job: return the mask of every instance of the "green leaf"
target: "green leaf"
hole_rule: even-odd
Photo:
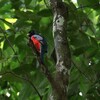
[[[77,48],[74,50],[74,55],[78,56],[78,55],[82,54],[87,50],[88,46],[83,47],[85,46]]]
[[[82,92],[83,96],[85,96],[89,89],[89,84],[82,82],[79,84],[80,92]]]
[[[90,37],[90,41],[92,46],[98,48],[98,44],[96,38]]]
[[[14,43],[15,35],[12,35],[8,36],[6,40],[5,39],[3,49],[5,50],[7,48],[12,46],[13,48]],[[6,34],[5,33],[5,35],[6,35]]]
[[[0,20],[0,27],[5,30],[5,28],[4,24],[2,20]]]
[[[6,61],[7,59],[11,58],[11,57],[14,53],[11,47],[5,47],[3,52],[5,56]]]
[[[10,26],[8,27],[14,30],[14,28],[11,23],[10,23],[7,21],[3,19],[0,19],[1,20],[8,26]]]
[[[81,6],[87,6],[91,7],[95,5],[95,4],[99,4],[99,0],[92,0],[90,3],[90,0],[77,0],[78,4]]]
[[[0,2],[0,6],[1,8],[5,6],[4,5],[8,2],[10,1],[8,0],[1,0]]]
[[[27,20],[31,19],[35,19],[36,17],[36,16],[33,12],[29,11],[23,12],[25,11],[22,11],[16,10],[15,13],[17,17],[23,19],[24,20],[28,19]],[[19,20],[20,20],[20,19],[19,18]]]
[[[33,0],[25,0],[25,5],[28,6],[31,2]]]
[[[90,58],[96,55],[98,51],[98,49],[94,47],[91,46],[88,48],[87,49],[85,52],[85,53],[88,59],[89,58]]]
[[[3,42],[4,38],[3,36],[0,36],[0,42]]]
[[[71,43],[74,47],[75,45],[75,48],[86,47],[90,45],[90,44],[89,40],[88,35],[84,34],[86,33],[80,32],[76,34],[73,34],[71,38]]]
[[[7,73],[3,75],[1,79],[0,77],[0,81],[6,81],[4,80],[11,82],[23,82],[23,80],[18,77],[15,77],[17,76],[10,73]],[[0,72],[1,75],[3,72]]]
[[[36,14],[43,17],[48,17],[52,15],[51,9],[44,9],[40,11]]]
[[[20,94],[18,98],[20,98],[17,100],[27,100],[32,94],[34,90],[29,84],[24,84],[22,90],[21,89]],[[34,96],[36,95],[35,93]],[[28,92],[27,93],[27,91],[28,91]]]
[[[16,9],[17,11],[19,9],[22,4],[23,4],[21,0],[17,0],[15,3],[15,0],[10,0],[12,4],[12,7]]]
[[[94,70],[99,73],[100,71],[100,66],[99,68],[100,64],[100,60],[98,63],[94,65]]]

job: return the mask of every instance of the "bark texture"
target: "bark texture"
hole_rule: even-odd
[[[69,72],[71,65],[71,58],[70,51],[67,38],[66,36],[67,33],[65,29],[67,28],[67,24],[66,26],[68,15],[68,10],[66,5],[63,1],[62,3],[62,0],[50,0],[50,2],[52,9],[54,18],[53,19],[53,32],[54,40],[56,55],[57,58],[56,71],[55,81],[57,85],[53,92],[54,92],[52,96],[52,99],[49,100],[68,100],[67,96],[68,92],[67,94],[69,76]]]

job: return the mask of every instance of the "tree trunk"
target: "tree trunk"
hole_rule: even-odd
[[[71,60],[70,51],[67,38],[66,36],[68,35],[66,35],[67,33],[65,29],[68,27],[65,27],[67,22],[68,14],[68,10],[65,3],[63,2],[61,1],[63,0],[50,0],[50,2],[52,9],[54,18],[53,19],[53,32],[54,40],[56,55],[57,59],[56,70],[55,81],[57,85],[55,89],[54,87],[53,90],[54,90],[52,95],[50,96],[50,100],[68,100],[67,97],[68,99],[67,95],[68,93],[67,89],[68,90],[69,72],[69,70],[71,66]]]

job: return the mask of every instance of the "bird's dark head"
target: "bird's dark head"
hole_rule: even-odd
[[[28,36],[30,37],[36,33],[34,32],[36,31],[32,30],[28,32]]]

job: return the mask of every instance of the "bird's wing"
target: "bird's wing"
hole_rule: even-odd
[[[39,42],[43,44],[43,37],[39,35],[34,35],[34,39],[35,38],[39,41],[41,41]]]

